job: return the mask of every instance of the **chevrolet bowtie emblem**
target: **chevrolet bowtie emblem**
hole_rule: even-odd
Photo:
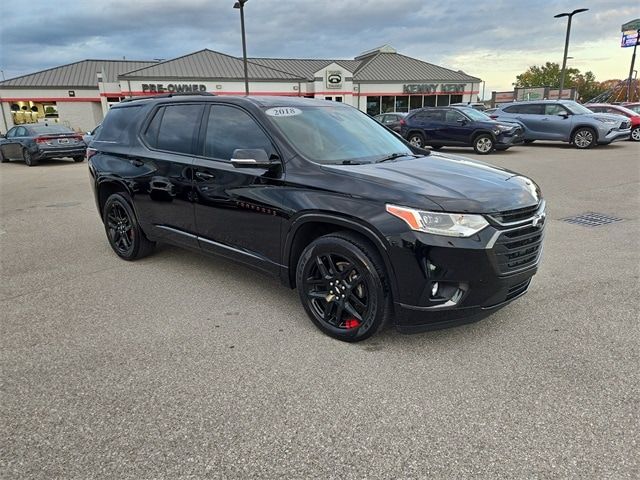
[[[543,212],[542,213],[535,215],[532,220],[532,226],[535,227],[541,226],[541,225],[544,221],[546,214],[547,213]]]

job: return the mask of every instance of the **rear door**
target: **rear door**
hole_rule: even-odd
[[[446,126],[445,121],[445,111],[441,109],[431,108],[424,111],[422,115],[423,127],[422,125],[426,138],[426,144],[440,145],[445,144],[447,140],[447,136],[443,132]]]
[[[543,131],[543,126],[542,119],[544,118],[545,114],[544,104],[533,103],[529,104],[524,104],[518,105],[514,114],[515,119],[524,124],[526,128],[525,133],[525,138],[530,139],[545,139],[546,137]]]
[[[273,143],[264,129],[249,112],[235,105],[212,104],[205,115],[205,128],[200,147],[201,154],[195,158],[194,168],[195,200],[195,220],[201,248],[219,254],[254,265],[266,271],[276,272],[280,261],[280,232],[282,217],[276,206],[280,204],[279,186],[284,171],[278,167],[271,171],[261,168],[235,168],[230,161],[235,149],[264,149],[271,158],[278,155]]]

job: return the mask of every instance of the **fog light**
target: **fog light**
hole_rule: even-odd
[[[433,282],[432,284],[431,293],[431,297],[434,298],[437,296],[439,288],[439,283],[437,282]]]

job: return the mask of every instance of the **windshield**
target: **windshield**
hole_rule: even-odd
[[[292,145],[307,159],[321,164],[366,163],[378,161],[394,154],[405,155],[414,155],[403,141],[373,119],[354,108],[342,106],[314,106],[312,107],[285,107],[269,108],[265,112]]]
[[[592,114],[593,112],[589,109],[575,102],[566,102],[561,104],[571,112],[571,113],[576,114]]]
[[[464,108],[462,110],[466,116],[470,117],[472,120],[477,121],[485,121],[492,120],[489,116],[482,112],[474,109],[472,108]]]

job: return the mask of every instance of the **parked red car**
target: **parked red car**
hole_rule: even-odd
[[[631,135],[630,139],[633,141],[640,141],[640,113],[637,112],[625,106],[601,103],[603,104],[587,104],[585,106],[594,112],[599,113],[605,113],[623,115],[629,118],[631,122]]]

